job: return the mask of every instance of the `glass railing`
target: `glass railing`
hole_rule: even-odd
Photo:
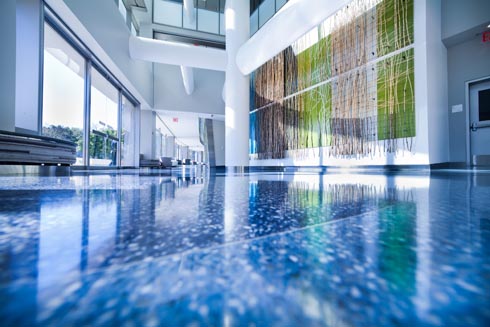
[[[256,33],[271,17],[285,5],[288,0],[262,0],[256,4],[251,7],[252,11],[250,18],[250,36]]]
[[[184,11],[183,0],[153,0],[153,22],[156,24],[161,24],[186,29],[198,31],[212,34],[225,35],[224,12],[224,8],[225,0],[200,1],[194,0],[194,12],[191,18]]]

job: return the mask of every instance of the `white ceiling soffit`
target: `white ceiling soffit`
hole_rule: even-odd
[[[180,43],[157,40],[146,38],[131,36],[129,40],[129,51],[132,59],[142,60],[159,63],[190,67],[213,70],[222,71],[226,71],[227,55],[225,50]]]
[[[291,0],[285,5],[244,44],[242,45],[237,54],[236,61],[238,67],[243,74],[247,75],[254,71],[262,65],[285,49],[302,36],[351,2],[351,0]]]

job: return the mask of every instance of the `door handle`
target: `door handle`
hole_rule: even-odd
[[[479,129],[486,128],[490,128],[490,121],[481,121],[479,122],[473,122],[470,126],[471,131],[475,132]]]

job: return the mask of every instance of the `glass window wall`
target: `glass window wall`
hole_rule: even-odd
[[[224,14],[225,0],[194,0],[194,19],[190,19],[184,12],[183,0],[154,0],[153,21],[154,23],[194,30],[196,30],[207,33],[225,35]]]
[[[74,142],[77,146],[76,150],[77,158],[75,165],[104,166],[136,166],[138,161],[135,153],[139,140],[139,109],[130,95],[112,75],[100,65],[96,58],[91,57],[88,50],[81,44],[77,40],[62,23],[49,14],[50,10],[46,8],[46,21],[44,28],[42,128],[41,135]]]
[[[136,109],[134,105],[124,96],[122,96],[122,116],[121,139],[121,166],[131,167],[135,167],[135,148],[137,140],[136,137],[136,131],[135,120]]]
[[[84,112],[85,68],[86,62],[84,58],[48,24],[44,25],[44,62],[43,85],[43,92],[42,135],[73,142],[77,144],[77,165],[83,165],[83,146]]]
[[[250,0],[250,35],[254,34],[278,11],[286,4],[288,0]]]
[[[119,145],[118,128],[118,102],[119,93],[117,89],[104,77],[97,70],[93,69],[91,76],[91,92],[90,115],[90,138],[89,153],[91,166],[117,166],[117,150]]]

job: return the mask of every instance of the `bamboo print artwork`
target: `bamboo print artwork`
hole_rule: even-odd
[[[415,129],[413,22],[413,0],[355,0],[319,26],[309,32],[253,73],[251,79],[250,149],[253,157],[260,159],[277,159],[289,156],[302,156],[307,148],[326,148],[331,157],[352,157],[373,156],[376,151],[395,152],[401,149],[411,150]]]

